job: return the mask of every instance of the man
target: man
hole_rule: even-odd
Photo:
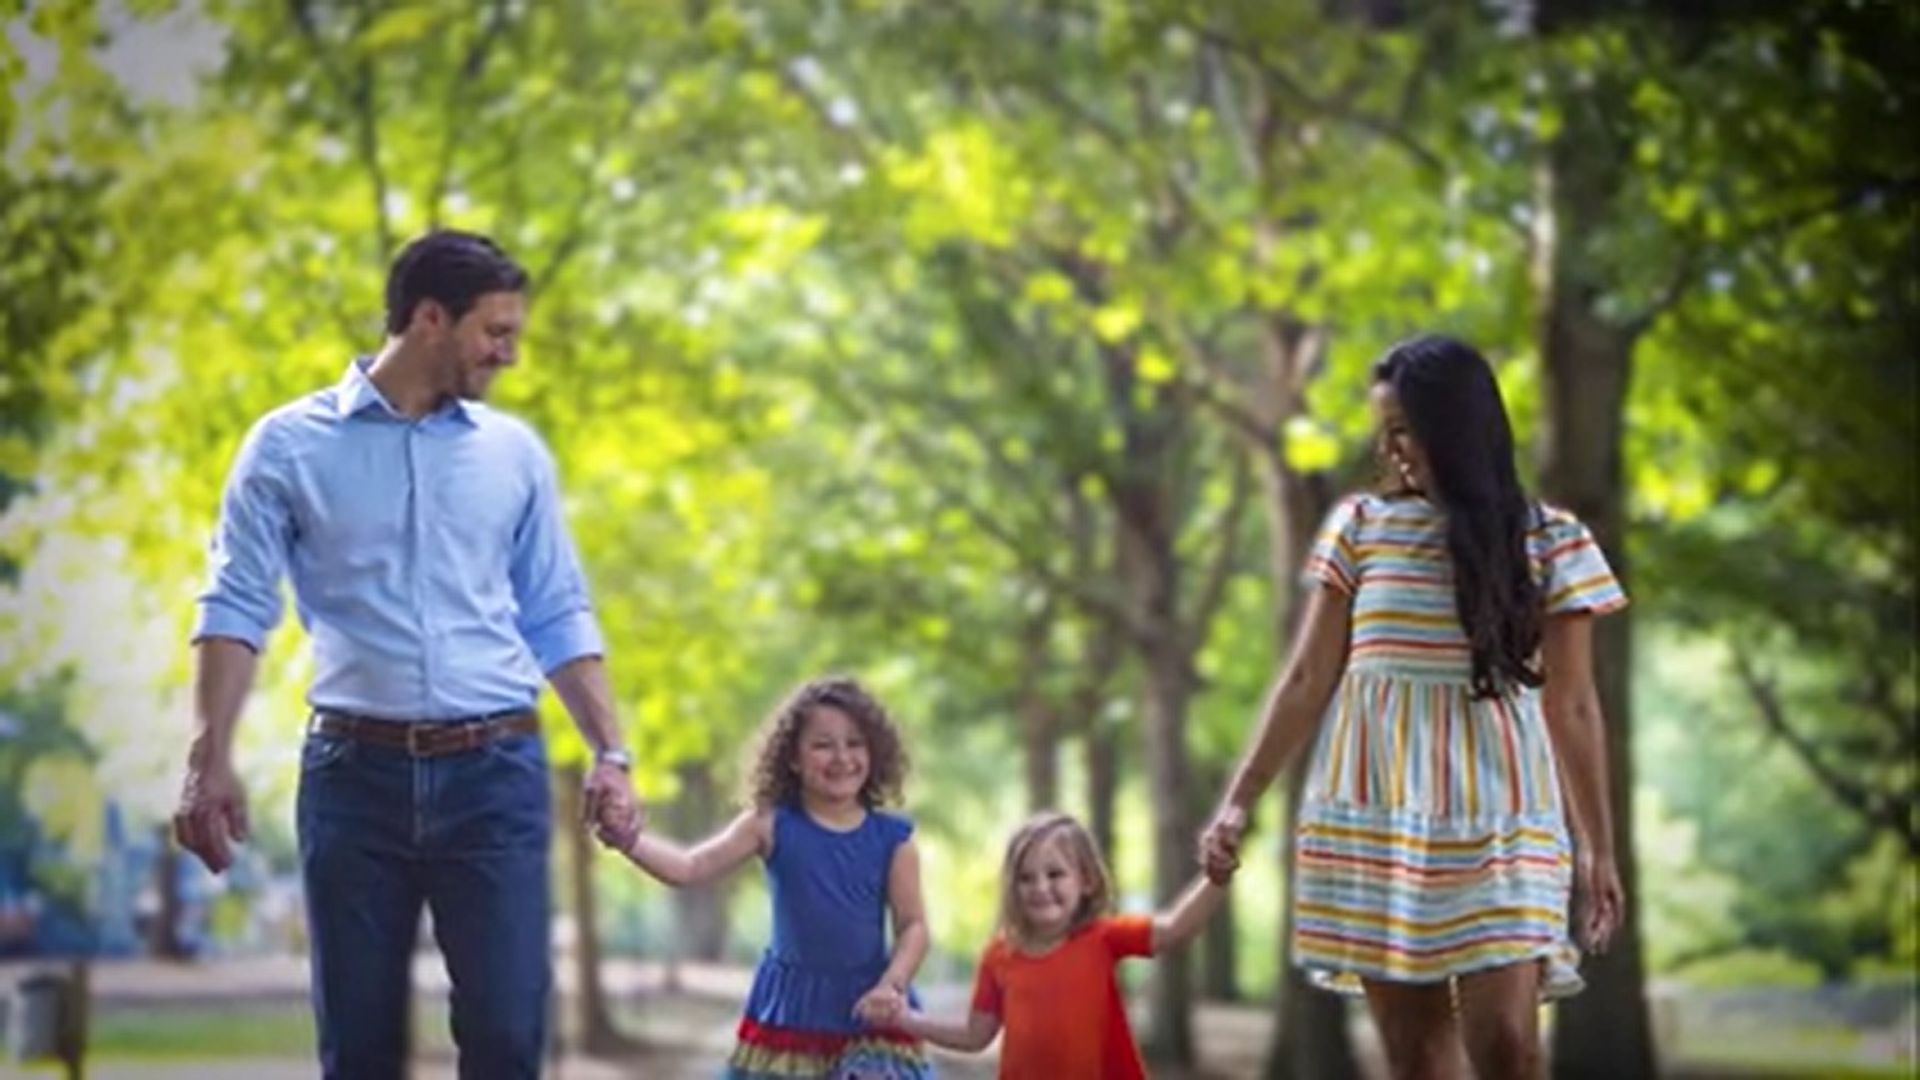
[[[385,291],[387,341],[377,356],[352,362],[338,384],[268,413],[247,435],[228,478],[195,633],[194,731],[176,837],[217,874],[247,832],[244,791],[233,765],[233,731],[267,637],[281,616],[280,578],[290,576],[299,615],[313,642],[314,671],[297,804],[320,1057],[327,1080],[396,1080],[405,1075],[408,970],[423,903],[429,911],[453,987],[452,1022],[463,1080],[531,1080],[539,1075],[551,981],[549,854],[552,827],[548,769],[534,709],[544,675],[596,753],[584,796],[590,818],[615,827],[639,827],[603,658],[602,639],[562,516],[554,464],[531,428],[478,402],[514,359],[526,312],[526,273],[485,237],[443,230],[413,241],[393,263]]]

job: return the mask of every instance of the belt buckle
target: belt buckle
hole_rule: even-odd
[[[416,758],[426,756],[422,739],[423,731],[427,726],[426,722],[414,721],[407,724],[406,737],[406,750],[409,755]]]

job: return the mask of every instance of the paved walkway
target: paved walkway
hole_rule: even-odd
[[[89,1066],[86,1080],[317,1080],[318,1070],[311,1063],[279,1060],[233,1060],[216,1063],[193,1063],[170,1065],[109,1062]],[[642,1062],[614,1063],[570,1058],[546,1073],[543,1080],[694,1080],[712,1080],[723,1059],[710,1059],[649,1057]],[[411,1080],[456,1080],[456,1071],[451,1061],[418,1063],[412,1071]],[[0,1065],[0,1077],[13,1076]],[[20,1075],[24,1076],[50,1076],[54,1073]]]
[[[740,967],[689,964],[672,969],[660,963],[611,958],[601,971],[622,1028],[652,1048],[645,1056],[616,1062],[565,1056],[545,1080],[688,1080],[713,1077],[730,1049],[738,1004],[747,994],[751,971]],[[306,966],[302,957],[276,957],[181,964],[146,961],[104,962],[92,967],[92,998],[96,1010],[214,1008],[242,1003],[304,1005],[307,999]],[[1270,1032],[1271,1015],[1258,1007],[1206,1004],[1197,1011],[1195,1036],[1206,1066],[1201,1076],[1217,1080],[1255,1076]],[[206,1062],[90,1061],[86,1080],[311,1080],[318,1071],[306,1060],[242,1060],[227,1058]],[[456,1080],[439,1009],[448,985],[439,955],[425,952],[416,960],[415,979],[430,1021],[423,1025],[422,1055],[412,1080]],[[942,1058],[942,1080],[981,1080],[992,1075],[992,1054],[966,1059]],[[957,1012],[965,1008],[966,987],[936,985],[924,993],[935,1012]],[[1370,1072],[1378,1076],[1377,1046],[1370,1023],[1355,1027],[1357,1045]],[[60,1075],[52,1069],[23,1070],[0,1055],[0,1078],[44,1078]],[[38,965],[0,962],[0,993]],[[574,967],[563,958],[555,972],[564,993],[572,991]],[[1724,1075],[1708,1069],[1685,1069],[1674,1074],[1698,1079]]]
[[[632,1033],[654,1049],[629,1061],[607,1061],[567,1055],[548,1071],[544,1080],[687,1080],[712,1078],[732,1047],[735,1010],[748,991],[752,971],[740,967],[696,964],[678,966],[611,958],[601,969],[606,991],[617,1003],[643,1003]],[[308,998],[306,963],[299,957],[267,957],[184,964],[142,960],[97,963],[90,969],[91,995],[95,1010],[213,1007],[243,1003],[305,1003]],[[229,1059],[206,1062],[89,1061],[86,1080],[313,1080],[318,1071],[310,1061]],[[412,1080],[456,1080],[455,1065],[438,1032],[431,1032],[412,1073]],[[424,1001],[443,1000],[448,987],[444,966],[436,953],[422,953],[415,961],[414,982]],[[981,1080],[992,1075],[992,1057],[984,1056],[972,1061],[943,1063],[942,1074],[948,1080]],[[0,988],[9,988],[20,978],[44,965],[0,963]],[[0,1057],[0,1078],[59,1076],[57,1068],[25,1070]],[[563,960],[555,972],[564,993],[572,991],[573,967]],[[961,993],[955,988],[935,998]]]
[[[656,1049],[628,1061],[609,1061],[564,1055],[544,1080],[711,1080],[731,1048],[737,1007],[748,991],[752,971],[741,967],[693,964],[675,966],[615,958],[606,961],[601,972],[607,992],[621,1008],[623,1028]],[[269,957],[187,964],[140,960],[97,963],[90,971],[95,1010],[212,1007],[242,1003],[305,1003],[308,991],[305,960],[298,957]],[[306,1060],[252,1060],[228,1058],[206,1062],[91,1061],[86,1080],[313,1080],[318,1070]],[[1208,1007],[1198,1017],[1198,1042],[1209,1050],[1207,1078],[1255,1076],[1254,1064],[1265,1041],[1268,1019],[1259,1009]],[[411,1080],[457,1080],[443,1032],[429,1030]],[[442,1002],[448,985],[444,967],[436,953],[422,953],[415,962],[415,983],[425,1003]],[[940,1054],[942,1080],[989,1080],[997,1058],[991,1053],[964,1058]],[[945,1012],[965,1009],[967,986],[935,986],[922,993],[931,1008]],[[9,987],[36,965],[0,963],[0,987]],[[0,1078],[58,1076],[57,1069],[22,1071],[0,1059]],[[555,972],[564,993],[573,989],[573,965],[562,959]],[[1226,1047],[1237,1048],[1234,1057],[1220,1053]]]
[[[305,958],[285,956],[225,959],[200,963],[174,963],[150,960],[102,961],[91,966],[91,987],[95,1002],[105,1005],[176,1004],[207,1002],[306,1000],[309,993]],[[694,996],[744,998],[750,982],[751,969],[724,965],[688,964],[674,966],[612,957],[601,964],[603,986],[615,998],[679,991]],[[425,994],[444,994],[449,987],[445,968],[437,952],[417,955],[413,970],[416,989]],[[20,976],[42,967],[64,969],[64,964],[44,965],[26,962],[0,962],[0,987],[11,986]],[[565,959],[556,964],[556,977],[563,992],[571,992],[575,987],[574,965]]]

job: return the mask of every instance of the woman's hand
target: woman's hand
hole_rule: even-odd
[[[1611,854],[1589,855],[1583,851],[1577,856],[1573,907],[1575,940],[1585,952],[1603,954],[1621,923],[1624,912],[1624,897],[1616,863]]]
[[[1247,825],[1247,811],[1243,808],[1230,802],[1222,806],[1202,833],[1200,841],[1200,861],[1207,878],[1217,885],[1225,885],[1240,864],[1240,847]]]

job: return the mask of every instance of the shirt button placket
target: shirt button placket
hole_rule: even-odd
[[[410,426],[407,439],[409,496],[408,544],[412,598],[419,652],[420,704],[417,714],[424,717],[432,714],[437,667],[430,601],[431,591],[428,582],[428,505],[431,500],[432,478],[430,474],[426,427],[427,419],[415,420]]]
[[[432,713],[435,664],[428,599],[430,594],[425,578],[427,503],[431,496],[430,477],[426,468],[425,419],[410,423],[407,435],[407,472],[409,489],[408,560],[419,653],[420,703],[414,722],[419,723]],[[431,800],[431,778],[428,759],[415,758],[410,761],[412,788],[412,840],[416,847],[424,846],[429,830],[428,810]]]

